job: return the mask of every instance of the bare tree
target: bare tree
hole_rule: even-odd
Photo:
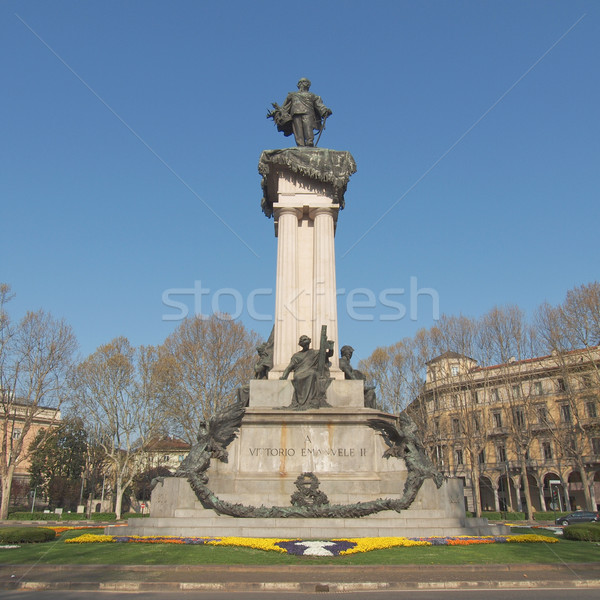
[[[116,488],[115,512],[120,519],[124,491],[130,485],[141,464],[138,457],[147,441],[158,432],[162,425],[156,364],[158,359],[158,351],[152,347],[141,347],[136,350],[125,337],[120,337],[103,346],[77,366],[72,379],[75,407],[80,417],[86,425],[90,436],[104,451],[111,468]]]
[[[439,432],[439,437],[454,450],[462,449],[471,480],[473,505],[476,516],[481,516],[481,503],[480,480],[482,472],[482,460],[489,437],[486,416],[476,388],[485,387],[485,378],[483,383],[475,366],[481,355],[479,330],[481,325],[477,320],[461,315],[457,317],[442,315],[437,325],[430,330],[431,350],[435,356],[456,355],[455,367],[434,368],[430,360],[430,370],[436,379],[433,388],[433,403],[443,411],[436,428]]]
[[[537,419],[537,404],[539,400],[528,381],[530,371],[527,359],[537,355],[538,346],[536,332],[529,324],[523,311],[516,306],[494,307],[482,318],[480,328],[480,342],[485,364],[495,366],[490,372],[489,384],[495,387],[504,407],[503,421],[509,433],[509,438],[514,446],[515,455],[525,497],[527,519],[533,519],[533,506],[530,489],[528,473],[529,451],[537,433],[533,426]],[[509,466],[507,462],[506,466],[508,478]]]
[[[591,444],[591,436],[598,434],[599,428],[594,412],[590,415],[587,408],[590,391],[596,390],[600,384],[600,350],[598,346],[600,331],[600,284],[594,283],[570,290],[564,302],[556,308],[545,303],[538,311],[538,326],[556,369],[555,391],[559,409],[548,414],[554,441],[560,449],[562,456],[575,465],[581,479],[585,505],[590,510],[594,509],[590,489],[592,482],[586,467],[585,451]]]
[[[77,344],[72,330],[64,321],[55,319],[45,311],[29,312],[14,326],[5,308],[11,297],[10,286],[0,283],[0,425],[1,431],[0,472],[2,495],[0,510],[0,519],[7,519],[13,477],[16,467],[29,457],[28,434],[35,423],[45,417],[48,433],[53,421],[60,419],[58,410],[65,399],[66,387],[66,377]]]
[[[376,348],[370,356],[359,363],[359,368],[371,382],[375,384],[377,389],[377,404],[381,409],[394,414],[402,412],[415,397],[419,395],[423,384],[425,363],[419,351],[418,340],[419,332],[416,338],[406,338],[390,346]]]
[[[173,425],[174,433],[190,443],[195,443],[199,423],[208,419],[234,399],[237,388],[251,379],[256,358],[255,347],[259,340],[255,333],[247,330],[242,323],[234,321],[223,315],[213,315],[207,319],[197,317],[185,319],[173,334],[168,337],[160,350],[160,369],[162,385],[162,403],[167,418]]]

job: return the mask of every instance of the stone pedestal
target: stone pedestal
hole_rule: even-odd
[[[387,447],[381,435],[369,426],[368,421],[374,418],[393,421],[395,417],[374,409],[341,407],[295,412],[263,407],[247,408],[238,436],[228,447],[228,462],[212,459],[206,474],[211,491],[222,501],[255,506],[290,506],[296,479],[301,473],[310,472],[318,478],[319,486],[331,505],[347,505],[378,500],[382,498],[401,499],[408,472],[403,459],[382,457]],[[247,536],[253,537],[318,538],[377,536],[487,535],[507,533],[507,528],[489,526],[485,519],[465,519],[462,484],[459,480],[446,480],[439,490],[430,479],[426,480],[410,507],[400,512],[388,510],[358,518],[242,518],[217,514],[214,510],[204,508],[185,478],[168,478],[152,492],[151,519],[131,519],[127,528],[118,528],[118,534],[125,535]],[[276,405],[291,395],[289,382],[257,381],[251,383],[257,397],[267,398],[262,393],[263,388],[272,391],[277,384],[279,392],[268,401]],[[341,397],[348,391],[359,397],[358,391],[339,384],[355,384],[360,382],[333,381]],[[340,397],[340,404],[346,403],[346,398]],[[108,528],[106,532],[115,533],[116,529]]]

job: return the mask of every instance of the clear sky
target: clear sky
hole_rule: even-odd
[[[268,1],[4,1],[0,3],[0,52],[2,67],[0,170],[0,280],[11,284],[16,295],[11,311],[15,317],[41,307],[72,324],[84,356],[120,334],[137,344],[159,344],[178,323],[164,318],[179,311],[162,303],[165,290],[203,288],[202,311],[237,311],[245,324],[266,338],[270,330],[275,296],[251,292],[275,287],[276,245],[273,223],[260,212],[261,189],[257,166],[261,150],[292,146],[265,116],[273,101],[281,102],[303,75],[333,112],[319,146],[352,152],[359,168],[349,184],[336,235],[337,272],[340,342],[356,347],[355,360],[433,323],[433,300],[424,293],[411,302],[410,285],[435,290],[441,312],[477,316],[497,305],[514,303],[529,311],[544,301],[559,303],[569,288],[598,279],[600,203],[600,7],[597,2],[569,1]],[[368,296],[351,292],[360,288],[371,291],[374,305],[347,311],[347,299],[369,303]],[[383,300],[404,304],[408,314],[382,304]],[[193,296],[176,297],[194,312]]]

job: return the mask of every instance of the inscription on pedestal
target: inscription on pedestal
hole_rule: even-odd
[[[367,448],[302,448],[300,449],[292,448],[257,447],[248,449],[251,456],[267,456],[271,457],[284,456],[300,456],[304,457],[311,456],[322,456],[353,457],[358,456],[362,457],[367,456]]]

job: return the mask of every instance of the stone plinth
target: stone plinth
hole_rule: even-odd
[[[290,406],[293,394],[293,386],[290,380],[250,380],[250,393],[249,408],[275,408],[280,409]],[[327,390],[326,401],[333,407],[364,408],[364,385],[362,381],[346,380],[333,380]]]
[[[412,537],[470,535],[504,535],[510,533],[510,528],[500,525],[490,526],[486,519],[469,519],[464,516],[462,483],[459,479],[448,480],[441,489],[437,490],[431,481],[426,481],[410,509],[401,512],[387,511],[356,519],[339,518],[325,519],[279,518],[275,519],[255,518],[242,519],[223,515],[217,515],[211,510],[204,509],[185,479],[170,478],[158,487],[152,496],[152,517],[144,519],[131,519],[126,528],[113,526],[106,528],[106,533],[117,535],[167,535],[195,537],[210,536],[277,537],[281,538],[322,539],[358,537]],[[179,498],[177,505],[173,502],[173,498]],[[292,492],[291,482],[287,491]]]
[[[344,379],[338,364],[339,345],[338,339],[334,238],[339,209],[343,207],[343,194],[349,177],[356,169],[350,153],[314,148],[292,148],[294,149],[266,151],[261,155],[259,170],[263,175],[263,211],[275,219],[275,231],[278,241],[274,336],[274,366],[269,375],[269,379],[278,379],[294,353],[298,351],[298,340],[301,335],[311,336],[313,349],[319,347],[321,326],[326,325],[329,339],[334,341],[335,352],[331,360],[331,376],[337,379]]]

